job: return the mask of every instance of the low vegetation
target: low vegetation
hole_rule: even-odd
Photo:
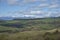
[[[41,31],[24,31],[26,32],[21,32],[13,34],[5,33],[0,34],[0,40],[60,40],[60,32],[55,31],[53,32]]]
[[[14,20],[10,20],[4,21],[0,20],[0,40],[60,40],[60,18],[45,18],[41,19],[30,19],[26,20],[28,19],[24,19],[18,20],[19,19]],[[55,29],[59,28],[58,29],[58,30]]]

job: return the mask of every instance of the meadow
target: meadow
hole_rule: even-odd
[[[11,20],[7,20],[3,21],[5,20],[0,20],[0,40],[60,40],[60,17],[56,17],[58,18],[42,18],[38,19],[40,18],[36,19],[17,19]]]

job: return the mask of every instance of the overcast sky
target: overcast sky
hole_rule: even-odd
[[[55,17],[60,16],[60,0],[0,0],[0,18],[2,16],[6,16],[19,17],[25,17],[23,16],[28,17],[50,17],[53,16],[51,17],[57,16]]]

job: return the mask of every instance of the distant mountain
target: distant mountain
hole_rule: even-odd
[[[15,18],[11,17],[0,17],[0,20],[13,20]]]
[[[35,19],[35,17],[0,17],[0,20],[9,20],[20,19]]]
[[[25,19],[37,19],[36,17],[0,17],[0,20],[14,20]],[[57,18],[55,17],[44,17],[47,18]],[[39,19],[41,18],[38,18],[38,20]],[[60,18],[59,16],[58,18]]]

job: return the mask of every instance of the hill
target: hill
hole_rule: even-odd
[[[50,30],[46,31],[31,31],[21,32],[13,34],[7,33],[3,33],[1,34],[0,32],[0,40],[60,40],[60,32],[56,30],[53,31],[53,30],[48,31]]]
[[[10,20],[0,20],[0,40],[60,40],[60,17],[56,17],[58,18],[44,18],[30,19],[24,19]],[[58,30],[55,29],[58,28]]]
[[[14,29],[16,32],[16,30],[23,31],[36,31],[45,30],[49,30],[57,28],[60,28],[60,17],[55,17],[57,18],[43,18],[31,19],[25,19],[13,20],[7,20],[3,21],[5,20],[0,20],[0,29],[1,29],[4,30],[2,29],[9,30],[7,29],[11,30]]]

